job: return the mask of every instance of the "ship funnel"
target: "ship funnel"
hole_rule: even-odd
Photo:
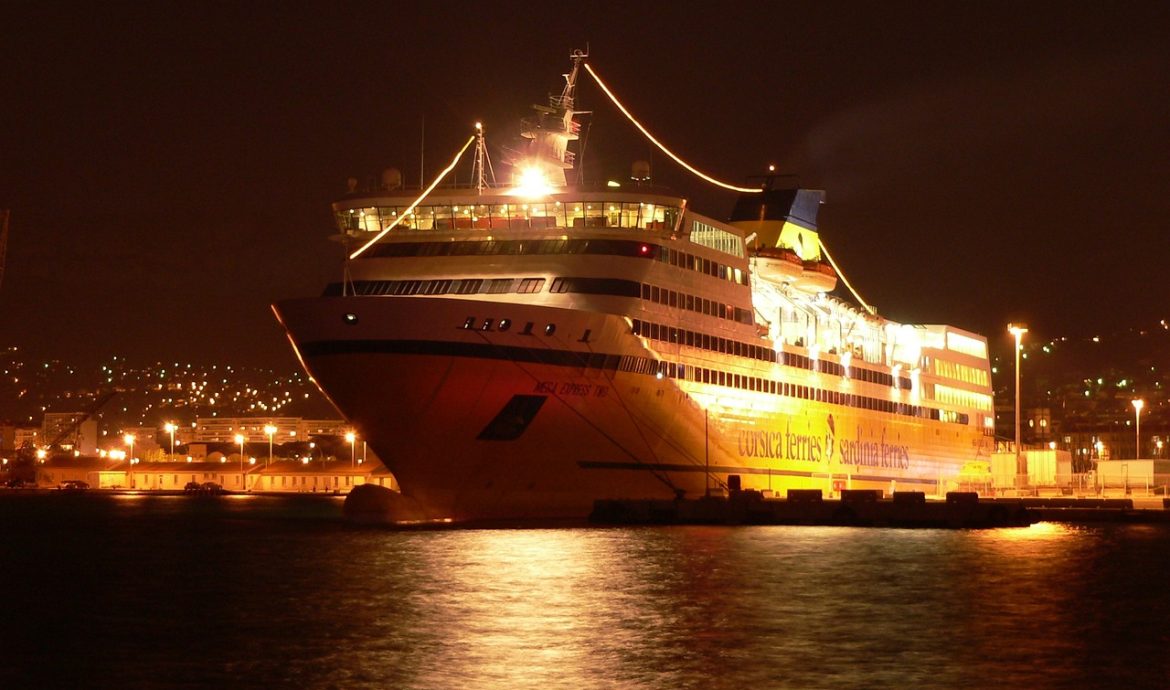
[[[824,192],[820,190],[790,188],[786,189],[768,189],[759,194],[741,194],[737,201],[730,218],[731,224],[744,230],[745,234],[756,233],[755,247],[761,249],[779,248],[796,250],[804,260],[820,259],[816,220],[819,209],[824,200]]]
[[[822,252],[817,229],[817,214],[824,199],[824,191],[794,188],[773,189],[766,183],[761,194],[742,194],[737,201],[730,219],[730,224],[743,230],[747,244],[755,257],[755,272],[763,278],[772,282],[787,284],[808,292],[828,292],[836,286],[837,276]]]

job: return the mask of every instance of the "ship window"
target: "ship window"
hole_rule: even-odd
[[[651,286],[651,301],[656,303],[660,301],[660,290],[658,286]]]
[[[474,329],[476,321],[476,317],[472,316],[468,316],[462,327],[464,329]]]
[[[521,281],[517,292],[527,294],[536,293],[541,291],[546,280],[542,278],[526,278]]]
[[[550,336],[554,334],[556,330],[556,325],[552,323],[548,323],[544,330],[546,336]]]
[[[605,227],[604,204],[598,203],[586,204],[584,226],[591,228],[598,228]]]
[[[409,215],[405,215],[406,207],[398,207],[391,211],[391,219],[401,216],[402,219],[398,227],[404,229],[431,229],[433,226],[433,215],[429,207],[423,206],[418,206]],[[420,221],[425,219],[425,227]]]
[[[493,324],[493,319],[489,318],[484,320],[480,328],[483,331],[490,331]]]
[[[352,313],[347,313],[343,315],[343,319],[344,323],[352,325],[358,323],[358,318],[356,314]]]
[[[651,297],[651,286],[648,284],[641,284],[641,298],[648,301]]]
[[[678,307],[678,292],[671,290],[669,293],[669,307]]]
[[[504,332],[510,329],[511,323],[510,319],[501,319],[499,322],[497,327],[500,332]]]
[[[488,293],[491,294],[499,294],[511,292],[513,280],[505,278],[506,279],[490,279]]]

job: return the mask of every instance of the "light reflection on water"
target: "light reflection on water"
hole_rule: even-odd
[[[77,686],[226,687],[512,688],[967,687],[1170,687],[1165,651],[1170,648],[1170,529],[1141,526],[1070,527],[1044,523],[1025,529],[969,531],[780,527],[714,527],[400,531],[350,528],[335,517],[336,506],[319,500],[71,500],[53,500],[32,504],[0,500],[0,517],[35,525],[0,550],[11,572],[37,584],[15,611],[25,639],[5,643],[28,665]],[[63,654],[78,658],[71,666],[45,671]],[[10,639],[17,623],[0,623]]]

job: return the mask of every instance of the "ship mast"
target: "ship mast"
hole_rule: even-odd
[[[476,121],[476,147],[472,173],[472,180],[478,194],[482,194],[484,189],[495,184],[495,176],[487,150],[482,123]],[[491,179],[490,184],[488,180],[489,174]]]
[[[565,85],[560,96],[550,96],[548,106],[533,105],[536,115],[523,120],[521,135],[530,141],[527,154],[522,161],[518,161],[521,175],[536,168],[549,186],[560,187],[567,185],[566,170],[574,167],[575,154],[567,150],[568,143],[579,138],[580,125],[573,120],[576,82],[582,65],[588,56],[584,51],[576,50],[570,55],[573,63],[569,73],[564,75]]]

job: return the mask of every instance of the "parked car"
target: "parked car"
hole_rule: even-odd
[[[21,478],[14,478],[7,481],[5,485],[8,488],[16,489],[29,488],[35,486],[35,484],[28,482]]]
[[[58,487],[62,490],[69,491],[84,491],[90,489],[90,483],[80,480],[68,480],[61,483]]]
[[[186,483],[184,487],[184,491],[188,493],[197,493],[202,490],[202,486],[199,482],[191,481]]]
[[[215,494],[223,493],[223,489],[221,485],[215,482],[208,481],[203,483],[200,490],[204,493]]]

